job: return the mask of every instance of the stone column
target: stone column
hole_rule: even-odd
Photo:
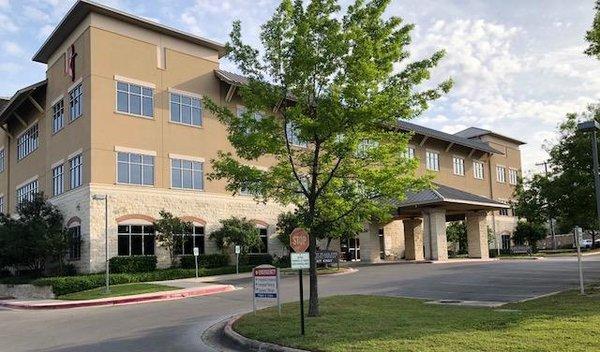
[[[424,224],[424,232],[425,256],[427,259],[439,261],[444,261],[448,259],[447,249],[446,226],[446,213],[445,209],[434,208],[428,209],[423,212]]]
[[[408,260],[424,260],[423,249],[423,223],[422,219],[416,218],[410,219],[403,220],[404,227],[405,257]]]
[[[405,255],[405,239],[403,227],[403,221],[399,220],[394,220],[384,226],[384,235],[385,251],[386,255],[390,256],[394,260],[402,259]]]
[[[489,259],[489,251],[487,231],[486,212],[468,212],[466,215],[467,235],[468,243],[468,254],[470,258],[476,258]]]
[[[365,226],[365,230],[356,237],[360,239],[360,251],[361,261],[368,262],[381,262],[380,256],[378,230],[382,225],[377,223],[370,223]]]

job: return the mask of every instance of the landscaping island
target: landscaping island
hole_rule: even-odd
[[[298,303],[283,304],[282,317],[278,316],[276,308],[270,308],[243,316],[233,326],[235,331],[249,338],[312,351],[549,351],[600,351],[600,292],[600,288],[589,287],[586,296],[580,296],[576,290],[525,302],[509,304],[497,309],[427,304],[422,300],[390,297],[352,295],[328,297],[321,300],[321,317],[306,319],[306,337],[301,337],[299,331],[299,312]]]
[[[89,300],[113,297],[117,297],[150,293],[165,291],[178,290],[181,288],[177,287],[148,283],[136,283],[132,284],[126,284],[111,286],[110,290],[107,294],[104,287],[62,295],[57,298],[61,300]]]

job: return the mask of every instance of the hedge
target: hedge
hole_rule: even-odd
[[[265,264],[269,264],[269,265],[273,263],[273,257],[271,254],[265,253],[254,253],[250,254],[246,254],[240,261],[245,265],[256,266]]]
[[[217,253],[215,254],[200,255],[198,258],[198,266],[204,268],[217,268],[227,266],[229,263],[229,256],[226,254]],[[195,259],[193,255],[180,256],[180,264],[181,268],[188,269],[195,269]]]
[[[37,279],[31,282],[33,284],[37,286],[51,286],[54,294],[58,296],[76,292],[88,290],[104,286],[105,284],[105,274],[90,274],[86,275],[63,277],[52,277]],[[150,272],[140,273],[132,273],[110,274],[110,285],[155,281],[160,281],[195,277],[195,269],[165,269]],[[226,267],[207,269],[209,268],[199,268],[199,276],[209,276],[236,273],[235,266],[226,266]],[[247,272],[253,269],[249,266],[240,266],[240,272]]]
[[[110,258],[109,262],[110,272],[115,274],[122,273],[139,273],[148,272],[156,270],[157,264],[157,259],[155,255],[143,256],[119,257],[114,257]]]

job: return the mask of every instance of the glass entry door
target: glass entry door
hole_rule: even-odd
[[[360,239],[356,238],[351,238],[347,239],[342,239],[340,243],[340,251],[342,252],[343,258],[347,261],[360,261]]]

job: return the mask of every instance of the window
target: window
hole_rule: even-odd
[[[509,210],[507,209],[500,209],[499,211],[499,215],[506,216],[510,215],[509,214]]]
[[[74,261],[81,259],[81,227],[79,223],[77,226],[73,226],[68,229],[70,234],[69,248],[68,259]]]
[[[238,117],[240,117],[247,112],[247,111],[246,107],[242,106],[238,106],[236,112]],[[252,115],[253,119],[256,121],[261,121],[263,118],[264,117],[262,113],[260,112],[254,112]],[[252,131],[248,130],[247,129],[246,134],[250,134],[251,132]]]
[[[430,151],[426,151],[426,168],[429,170],[435,171],[439,171],[439,153]]]
[[[304,148],[308,146],[307,142],[300,140],[295,127],[292,123],[288,123],[286,126],[286,134],[290,144],[291,145]]]
[[[31,201],[33,200],[35,195],[38,191],[38,180],[36,179],[18,188],[16,192],[17,204],[19,204],[23,201],[28,200],[26,201]]]
[[[172,122],[180,123],[193,126],[202,126],[202,107],[200,98],[176,93],[170,93],[170,118]]]
[[[204,255],[205,251],[205,235],[203,226],[192,226],[187,233],[180,235],[176,235],[175,243],[177,244],[173,251],[177,255],[193,255],[193,248],[195,247],[199,248],[199,253]]]
[[[484,166],[483,162],[478,161],[474,161],[473,164],[473,166],[474,178],[479,179],[484,179]]]
[[[518,171],[514,169],[509,169],[509,183],[512,185],[516,185],[518,182]]]
[[[76,188],[82,185],[82,170],[83,172],[82,165],[83,167],[82,159],[82,155],[80,154],[69,160],[70,166],[70,189]]]
[[[259,236],[262,243],[262,246],[258,247],[254,247],[250,249],[250,253],[268,253],[268,232],[267,228],[260,227],[258,228],[259,232]]]
[[[129,114],[149,117],[153,117],[153,89],[134,84],[131,84],[117,81],[116,85],[117,87],[117,111]]]
[[[155,231],[153,225],[118,225],[118,256],[154,255],[155,245]]]
[[[505,183],[506,181],[505,167],[501,166],[496,166],[497,181],[501,183]]]
[[[74,88],[69,92],[70,121],[72,121],[78,118],[82,115],[83,111],[83,93],[82,84],[80,83]]]
[[[409,145],[404,153],[404,157],[408,159],[414,159],[416,154],[416,151],[414,147],[410,147]]]
[[[171,187],[174,188],[201,190],[203,189],[203,163],[198,161],[194,161],[178,159],[171,159]]]
[[[5,169],[5,150],[6,149],[2,148],[0,150],[0,172],[3,172]]]
[[[62,194],[64,191],[64,168],[62,164],[57,166],[52,169],[52,179],[53,195],[56,196]]]
[[[4,213],[5,212],[4,207],[4,195],[0,195],[0,213]]]
[[[117,152],[117,177],[118,183],[141,185],[154,185],[154,157],[155,156],[123,152]]]
[[[463,158],[458,157],[454,156],[453,159],[453,173],[456,175],[463,176],[465,175],[464,160]]]
[[[55,133],[61,130],[64,126],[64,102],[61,98],[61,100],[54,104],[52,108],[52,118],[53,116],[52,125],[52,132]]]
[[[17,159],[21,160],[30,154],[38,148],[39,144],[39,139],[38,124],[36,123],[32,126],[21,135],[17,139]]]

